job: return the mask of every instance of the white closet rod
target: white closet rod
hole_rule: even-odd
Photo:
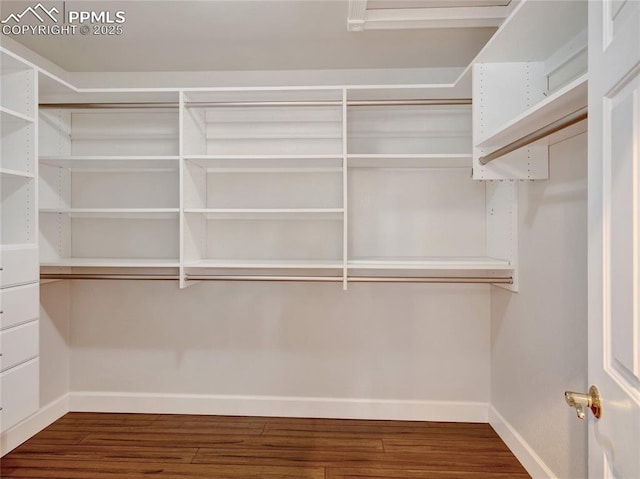
[[[474,284],[512,284],[512,277],[387,277],[366,277],[348,277],[347,282],[388,283],[451,283]],[[291,276],[243,275],[186,275],[185,280],[190,281],[255,281],[278,282],[343,282],[343,276]],[[41,273],[40,280],[76,279],[81,280],[179,280],[179,275],[145,274],[107,274],[75,273]]]
[[[243,101],[221,102],[188,102],[184,105],[190,108],[235,107],[269,107],[292,106],[342,106],[342,100],[319,100],[317,101]],[[178,104],[174,102],[152,102],[98,103],[40,103],[38,108],[47,109],[157,109],[178,108]],[[473,101],[469,98],[461,98],[459,99],[416,99],[394,100],[353,100],[347,101],[347,106],[427,106],[450,105],[470,105]]]
[[[584,107],[559,119],[545,126],[486,155],[480,157],[478,161],[482,166],[494,160],[511,152],[526,146],[554,133],[588,118],[588,107]]]

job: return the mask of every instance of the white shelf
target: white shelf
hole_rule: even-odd
[[[339,208],[302,208],[280,209],[255,208],[247,209],[224,209],[202,208],[190,208],[184,210],[184,213],[191,214],[203,214],[209,219],[307,219],[311,218],[318,219],[341,219],[345,209]]]
[[[588,75],[584,74],[556,92],[510,121],[474,145],[478,148],[491,149],[497,149],[521,138],[587,105],[587,97]]]
[[[12,251],[30,249],[38,249],[38,244],[34,243],[15,243],[11,244],[0,244],[0,251],[4,252],[7,251]]]
[[[24,171],[8,169],[4,168],[0,168],[0,177],[5,178],[15,178],[28,179],[32,179],[36,176],[34,174]]]
[[[472,164],[472,154],[347,154],[349,168],[368,167],[377,168],[471,168]]]
[[[587,23],[587,2],[576,1],[556,2],[533,0],[525,0],[520,3],[474,59],[472,63],[492,63],[534,61],[544,61],[560,46],[565,44],[582,30]]]
[[[207,259],[194,261],[185,262],[184,266],[191,268],[206,268],[229,269],[342,269],[343,265],[342,261],[322,260],[311,260],[307,259],[293,260],[275,259],[271,260],[257,259],[253,260],[249,259]]]
[[[190,164],[193,164],[211,171],[222,170],[245,170],[248,172],[252,169],[260,169],[269,170],[279,168],[293,171],[310,172],[314,169],[320,169],[341,168],[343,157],[341,154],[329,155],[312,155],[302,154],[300,155],[190,155],[182,157]]]
[[[158,268],[167,267],[178,268],[180,264],[178,259],[134,258],[62,258],[54,261],[43,261],[40,263],[41,267],[115,267],[128,268],[141,267]]]
[[[301,166],[299,167],[220,167],[208,168],[206,169],[208,173],[220,173],[224,174],[233,173],[314,173],[342,173],[342,167],[328,167],[324,168],[320,167],[309,167]]]
[[[203,162],[203,166],[208,166],[206,162],[221,160],[292,160],[337,159],[342,159],[343,155],[341,154],[302,154],[298,155],[292,154],[285,154],[281,155],[275,154],[277,155],[184,155],[183,158],[196,163]]]
[[[172,218],[176,217],[179,213],[179,208],[42,208],[39,213],[50,214],[67,214],[72,217],[81,218],[119,218],[134,219],[153,218],[157,219]]]
[[[87,170],[109,170],[156,169],[161,170],[170,169],[177,170],[179,166],[179,156],[64,156],[58,157],[46,156],[40,158],[40,163],[56,167]]]
[[[487,257],[436,257],[414,258],[399,258],[358,258],[348,261],[347,266],[351,269],[357,269],[400,270],[404,269],[411,270],[493,270],[509,271],[514,268],[508,261]]]
[[[16,122],[33,123],[35,118],[16,111],[2,106],[0,106],[0,118],[2,122]]]

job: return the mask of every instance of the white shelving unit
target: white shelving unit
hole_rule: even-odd
[[[81,268],[99,267],[122,268],[179,267],[180,172],[178,109],[95,109],[67,108],[62,109],[45,109],[40,112],[42,153],[40,160],[40,180],[41,262],[43,266]]]
[[[521,3],[476,58],[472,66],[474,107],[473,142],[474,179],[548,179],[548,143],[586,130],[584,123],[571,128],[565,134],[544,139],[518,149],[484,165],[479,163],[480,158],[530,134],[537,130],[585,107],[587,103],[587,43],[586,26],[587,2],[543,2],[528,0]]]
[[[472,156],[471,151],[471,105],[399,105],[395,106],[350,106],[348,110],[348,252],[347,269],[350,277],[367,276],[447,276],[463,274],[473,275],[514,276],[515,255],[508,254],[491,257],[487,240],[488,231],[487,184],[471,179]],[[515,207],[513,199],[506,199],[498,207],[511,212]],[[511,224],[515,217],[505,213],[502,221]],[[385,95],[378,89],[378,95],[393,97],[394,91],[389,89]],[[358,90],[356,94],[362,96],[365,92]]]
[[[37,100],[37,80],[34,68],[4,52],[0,52],[0,190],[1,196],[0,213],[0,429],[3,433],[39,409],[39,294],[37,187],[37,126],[35,119]]]
[[[514,277],[516,260],[513,227],[517,214],[513,183],[489,185],[471,180],[472,155],[471,106],[457,101],[432,106],[400,101],[418,94],[441,99],[449,91],[384,88],[299,87],[289,88],[183,90],[177,93],[179,109],[46,109],[41,112],[40,200],[41,262],[46,272],[143,271],[178,268],[181,286],[186,286],[188,276],[286,276],[343,278],[343,284],[363,276],[466,276]],[[370,94],[377,104],[351,104],[350,99],[365,100]],[[121,104],[121,92],[108,99]],[[395,99],[390,105],[376,100]]]
[[[188,92],[184,94],[183,129],[183,179],[184,233],[183,258],[186,274],[213,273],[225,270],[257,270],[274,272],[291,269],[312,271],[343,268],[342,240],[344,218],[342,129],[342,89],[275,89],[277,90]]]

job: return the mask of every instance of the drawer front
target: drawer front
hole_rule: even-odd
[[[0,374],[0,405],[2,409],[0,412],[0,430],[4,432],[21,421],[37,411],[39,408],[39,360],[35,359],[10,369]]]
[[[29,323],[14,327],[0,332],[0,349],[2,356],[0,363],[0,370],[4,371],[28,360],[35,358],[39,355],[39,323],[37,320]]]
[[[3,311],[0,315],[0,331],[8,328],[37,319],[39,316],[39,283],[14,287],[0,290],[0,311]]]
[[[0,272],[0,286],[1,288],[28,283],[39,282],[39,264],[38,249],[35,245],[31,247],[17,248],[3,248],[0,252],[0,266],[2,269]]]

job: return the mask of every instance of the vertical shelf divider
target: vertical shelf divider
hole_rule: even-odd
[[[343,290],[347,291],[348,285],[348,158],[347,125],[347,89],[343,87],[342,92],[342,146],[343,202]]]
[[[185,264],[185,254],[184,250],[185,246],[185,220],[184,211],[185,207],[184,181],[185,159],[184,138],[184,121],[185,99],[184,91],[179,91],[179,102],[178,106],[179,110],[179,128],[178,132],[179,154],[179,243],[179,288],[186,288],[188,283],[186,280],[184,262]]]

